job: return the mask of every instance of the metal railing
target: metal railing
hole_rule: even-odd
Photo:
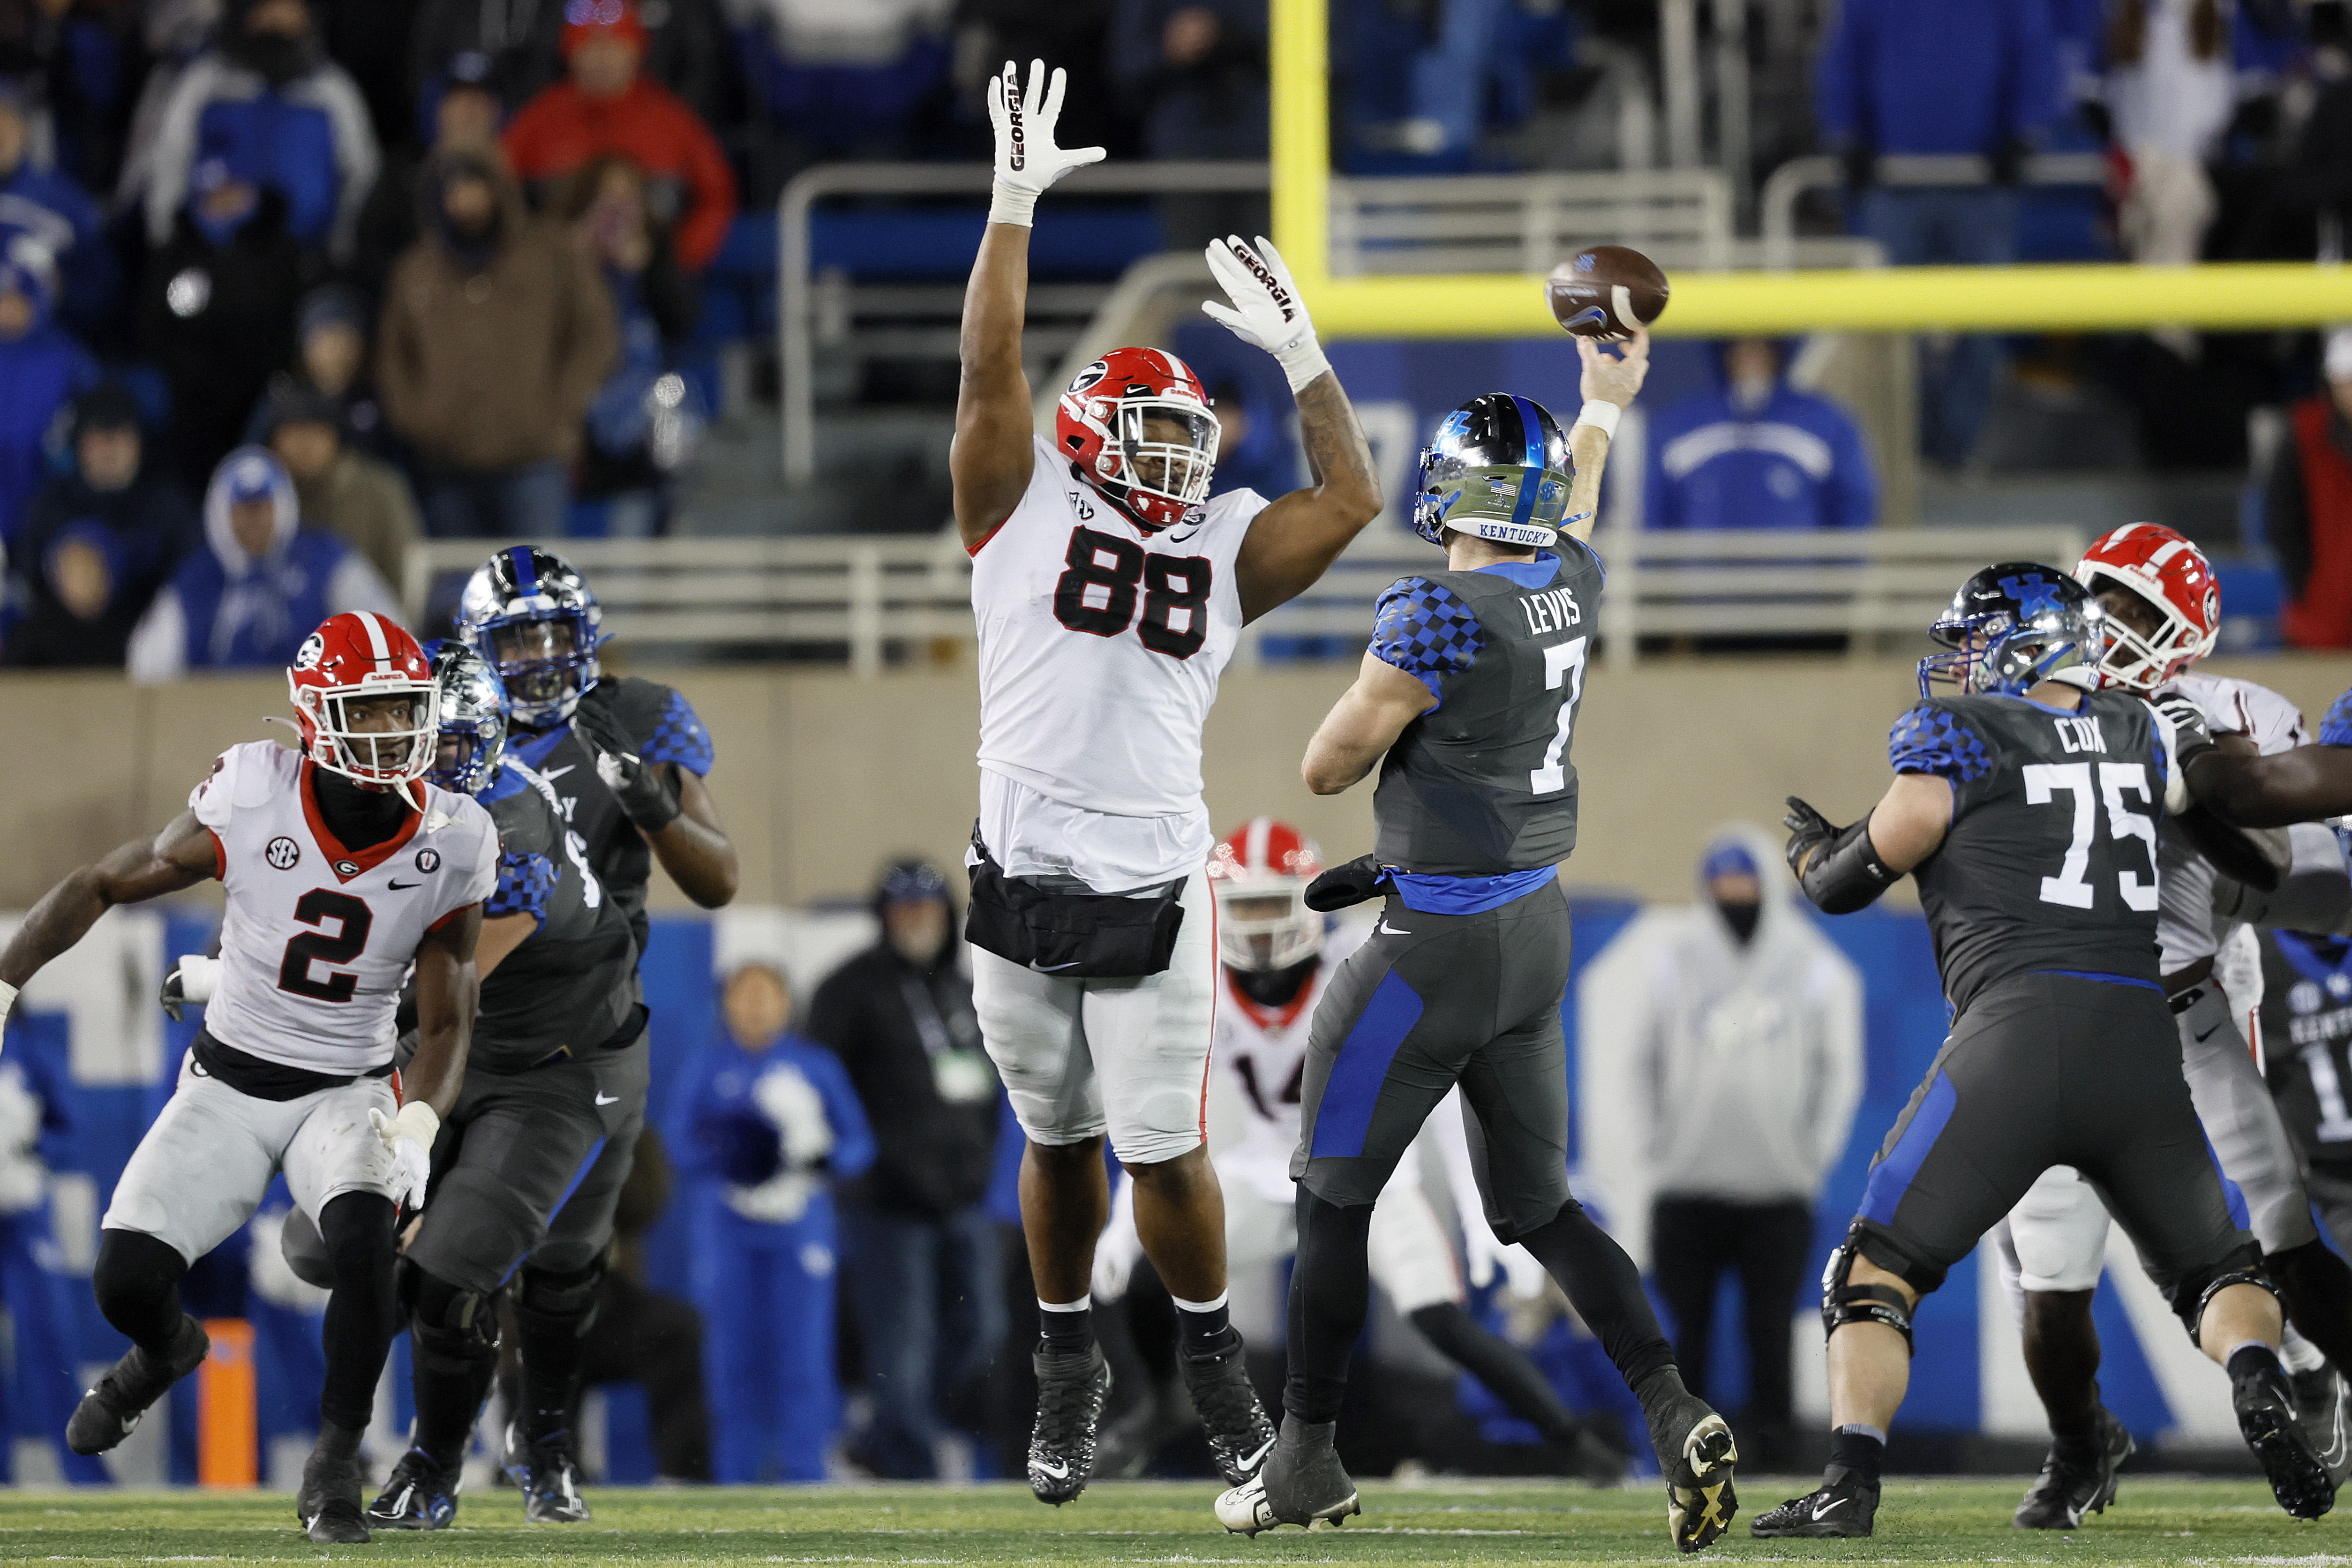
[[[1767,179],[1759,198],[1764,267],[1782,271],[1800,265],[1794,211],[1801,197],[1810,191],[1838,188],[1845,178],[1841,161],[1829,155],[1810,155],[1781,163]],[[1959,187],[1988,184],[1992,178],[1990,161],[1979,155],[1887,155],[1877,159],[1874,175],[1881,184],[1896,188]],[[2023,183],[2042,185],[2100,185],[2105,181],[2106,164],[2100,153],[2038,154],[2025,159],[2019,172]]]
[[[1330,238],[1332,275],[1524,272],[1543,275],[1577,246],[1601,241],[1640,248],[1668,269],[1721,270],[1732,265],[1733,204],[1730,184],[1717,169],[1688,169],[1334,179],[1331,187]]]
[[[803,486],[815,476],[818,465],[814,407],[815,327],[821,308],[842,319],[856,304],[844,290],[821,300],[811,271],[810,221],[814,204],[830,197],[986,195],[993,174],[989,164],[840,163],[814,166],[788,183],[779,199],[779,340],[783,470],[787,484]],[[1056,197],[1261,191],[1268,188],[1268,169],[1263,162],[1175,162],[1097,164],[1075,171],[1056,185]],[[937,350],[936,339],[925,338],[922,347]],[[961,290],[956,289],[950,304],[960,303]]]

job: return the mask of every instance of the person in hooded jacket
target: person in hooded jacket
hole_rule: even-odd
[[[331,616],[349,612],[370,611],[397,623],[403,618],[389,589],[368,560],[332,536],[302,528],[294,482],[278,458],[264,448],[244,447],[226,457],[208,487],[204,506],[205,549],[190,554],[156,598],[131,637],[125,664],[134,683],[159,685],[197,671],[257,669],[290,665],[311,631]]]
[[[1791,1430],[1790,1322],[1811,1260],[1813,1205],[1850,1133],[1863,1084],[1863,992],[1856,969],[1793,905],[1777,847],[1761,828],[1736,822],[1711,833],[1698,872],[1700,900],[1661,936],[1631,1024],[1638,1082],[1647,1090],[1648,1145],[1654,1196],[1652,1239],[1654,1278],[1675,1319],[1676,1356],[1693,1389],[1706,1388],[1717,1284],[1727,1270],[1740,1277],[1751,1394],[1742,1436],[1769,1448]]]
[[[195,517],[184,496],[145,455],[140,406],[121,382],[102,382],[75,400],[70,434],[74,468],[50,480],[36,497],[9,562],[5,632],[0,653],[11,665],[45,667],[121,667],[131,632],[178,562],[202,541]]]
[[[569,463],[577,449],[584,414],[618,356],[618,329],[612,298],[594,260],[561,226],[528,214],[513,181],[484,150],[442,149],[428,162],[423,193],[426,231],[394,267],[380,318],[375,374],[387,420],[413,446],[423,468],[421,498],[427,532],[436,537],[554,537],[564,533]]]
[[[36,239],[61,262],[62,317],[86,338],[109,327],[121,284],[120,267],[112,249],[100,239],[103,215],[97,203],[69,174],[54,166],[44,166],[32,156],[30,110],[17,81],[0,76],[0,227],[21,230]]]
[[[60,410],[79,393],[100,380],[98,367],[88,352],[53,319],[57,299],[55,270],[47,250],[19,235],[0,247],[0,549],[15,552],[27,507],[47,474],[45,442]]]
[[[288,231],[302,246],[326,249],[338,263],[350,260],[358,214],[381,164],[381,153],[362,95],[347,72],[328,57],[306,0],[226,0],[213,48],[192,62],[177,79],[164,105],[150,154],[143,201],[150,244],[167,242],[200,165],[217,160],[238,183],[278,193],[285,203]]]
[[[1645,495],[1646,526],[1653,529],[1773,529],[1788,531],[1863,528],[1877,521],[1878,486],[1872,460],[1853,416],[1831,399],[1790,386],[1786,378],[1790,346],[1763,338],[1743,338],[1722,346],[1717,363],[1721,384],[1672,404],[1652,418]]]
[[[844,1193],[847,1282],[861,1333],[874,1417],[851,1446],[861,1459],[892,1479],[935,1477],[942,1403],[987,1364],[1006,1330],[997,1224],[986,1210],[1003,1096],[996,1072],[982,1050],[946,878],[926,860],[903,857],[883,868],[872,903],[882,931],[876,944],[844,963],[816,989],[805,1032],[840,1056],[874,1128],[879,1152],[870,1170]]]

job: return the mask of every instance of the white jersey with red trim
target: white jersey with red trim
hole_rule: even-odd
[[[1148,535],[1081,479],[1041,436],[1027,492],[1004,523],[975,547],[971,595],[977,621],[982,710],[979,762],[982,768],[1068,807],[1118,819],[1184,819],[1150,854],[1170,858],[1154,874],[1171,878],[1199,868],[1213,842],[1202,797],[1202,730],[1243,625],[1234,564],[1250,523],[1267,502],[1246,488],[1217,497],[1171,528]],[[1060,825],[1048,835],[1064,841],[1058,850],[1041,844],[1042,861],[1031,864],[1024,844],[988,842],[1010,874],[1067,874],[1090,883],[1087,837]],[[1121,865],[1134,859],[1114,823],[1103,825],[1113,844],[1099,858]]]
[[[2162,972],[2170,976],[2217,952],[2219,942],[2211,904],[2215,872],[2169,818],[2159,835],[2159,941]],[[2293,702],[2273,690],[2244,680],[2191,671],[2158,688],[2158,695],[2183,693],[2198,703],[2213,735],[2239,735],[2252,741],[2261,755],[2271,755],[2310,743],[2302,713]]]
[[[221,936],[222,971],[205,1015],[205,1030],[225,1044],[267,1061],[324,1073],[355,1075],[380,1067],[394,1055],[395,1004],[417,948],[429,928],[485,898],[495,885],[499,840],[489,815],[476,800],[419,782],[413,786],[422,802],[390,841],[350,852],[331,835],[318,810],[314,791],[315,765],[272,741],[231,747],[190,796],[190,810],[212,834],[227,902]]]
[[[1370,926],[1352,922],[1328,932],[1317,969],[1289,1005],[1272,1009],[1249,1000],[1222,965],[1213,1053],[1233,1075],[1248,1116],[1243,1136],[1216,1157],[1220,1175],[1243,1182],[1259,1197],[1288,1206],[1296,1195],[1289,1166],[1301,1134],[1303,1079],[1315,1009],[1345,959],[1368,938]]]

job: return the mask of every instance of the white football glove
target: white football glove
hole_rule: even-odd
[[[419,1100],[403,1103],[395,1116],[388,1116],[380,1109],[370,1109],[369,1123],[394,1160],[391,1196],[398,1207],[419,1211],[425,1204],[430,1176],[430,1148],[438,1129],[439,1118],[429,1105]]]
[[[753,1085],[752,1099],[761,1114],[777,1129],[782,1160],[788,1168],[805,1168],[830,1154],[835,1140],[821,1096],[802,1073],[785,1065],[766,1071]]]
[[[193,954],[182,956],[163,979],[160,999],[163,1009],[174,1023],[182,1021],[185,1007],[207,1005],[215,992],[223,961],[212,956]]]
[[[1055,143],[1055,133],[1064,99],[1066,74],[1056,67],[1048,78],[1043,60],[1032,60],[1027,93],[1021,91],[1017,62],[1007,61],[1002,72],[990,79],[988,107],[994,135],[994,172],[989,223],[1033,226],[1034,202],[1045,191],[1073,169],[1101,161],[1107,154],[1102,147],[1063,149]]]
[[[1094,1301],[1104,1303],[1118,1301],[1125,1295],[1135,1266],[1143,1255],[1134,1211],[1132,1181],[1124,1181],[1114,1198],[1109,1221],[1097,1243],[1090,1287]]]
[[[1295,393],[1329,370],[1305,305],[1281,257],[1268,240],[1260,235],[1253,247],[1236,235],[1210,245],[1205,253],[1213,276],[1233,302],[1229,307],[1212,300],[1202,302],[1202,310],[1245,341],[1275,356]]]

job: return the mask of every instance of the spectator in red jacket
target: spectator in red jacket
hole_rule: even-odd
[[[569,76],[534,96],[508,125],[501,141],[516,175],[533,183],[564,179],[594,159],[615,154],[635,162],[649,176],[656,214],[673,232],[679,258],[689,271],[699,272],[718,252],[735,213],[736,193],[732,173],[709,130],[681,99],[639,72],[646,37],[633,0],[569,0],[561,41]]]
[[[2264,486],[2265,521],[2290,597],[2282,612],[2282,632],[2290,645],[2306,648],[2352,648],[2352,328],[2336,329],[2325,342],[2325,389],[2292,408],[2292,434],[2282,444]]]

